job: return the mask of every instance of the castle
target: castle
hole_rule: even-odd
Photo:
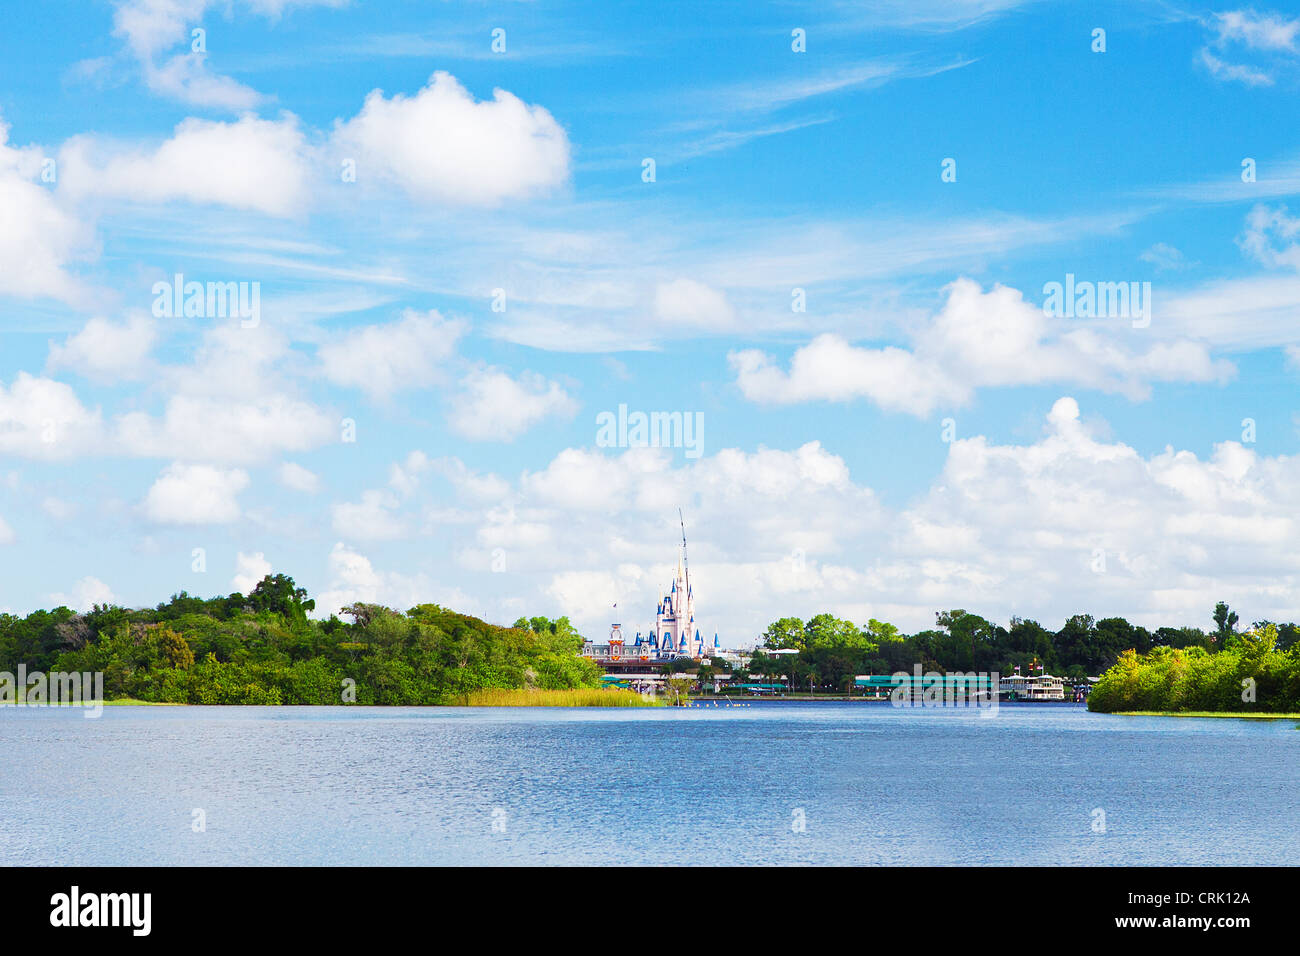
[[[708,659],[721,651],[720,640],[716,631],[711,642],[702,637],[696,622],[693,590],[689,573],[684,526],[676,578],[658,603],[654,627],[645,638],[638,632],[633,643],[628,647],[622,633],[621,624],[615,622],[611,627],[609,643],[598,645],[590,641],[585,643],[582,654],[602,664],[664,662],[679,658]]]

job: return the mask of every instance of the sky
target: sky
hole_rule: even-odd
[[[205,597],[250,589],[266,572],[291,574],[327,615],[356,600],[404,608],[431,601],[496,622],[567,614],[588,636],[651,630],[656,601],[676,572],[683,512],[700,630],[732,648],[752,644],[772,619],[827,613],[921,629],[950,607],[1057,627],[1072,613],[1125,617],[1148,626],[1207,626],[1215,600],[1228,600],[1246,622],[1300,618],[1300,401],[1300,99],[1300,9],[1152,2],[1055,3],[996,0],[706,4],[327,0],[50,0],[39,17],[0,14],[0,611],[153,605],[182,590]],[[692,428],[648,433],[635,422],[655,411]]]

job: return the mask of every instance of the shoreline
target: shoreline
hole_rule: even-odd
[[[1263,712],[1254,713],[1245,712],[1181,711],[1177,712],[1165,711],[1118,711],[1111,714],[1113,716],[1145,716],[1168,717],[1197,718],[1231,718],[1251,720],[1300,720],[1300,713],[1292,712],[1275,713]]]

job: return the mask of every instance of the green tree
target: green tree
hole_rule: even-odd
[[[1216,604],[1213,614],[1213,619],[1216,625],[1216,630],[1214,635],[1216,647],[1221,650],[1226,647],[1229,639],[1235,632],[1239,619],[1237,613],[1231,611],[1225,602],[1221,601]]]
[[[801,619],[787,616],[770,624],[762,636],[761,641],[762,646],[773,649],[795,649],[802,650],[805,644],[806,634],[805,627]]]
[[[266,575],[248,596],[246,605],[255,611],[268,611],[279,614],[287,620],[295,622],[305,622],[307,612],[314,610],[316,601],[307,599],[307,590],[297,587],[292,577],[282,574]]]
[[[681,677],[672,677],[664,681],[665,695],[670,705],[682,706],[690,701],[690,691],[694,683],[692,679]]]
[[[160,660],[167,667],[179,670],[187,670],[194,664],[195,656],[188,642],[179,633],[164,625],[158,625],[156,635]]]

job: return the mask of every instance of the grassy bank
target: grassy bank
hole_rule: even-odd
[[[119,698],[102,701],[103,706],[182,706],[184,705],[165,702],[148,701],[131,698]],[[91,705],[79,702],[75,703],[60,701],[48,701],[46,702],[25,704],[20,706],[64,706],[83,708]],[[13,701],[0,701],[0,706],[19,706]]]
[[[462,705],[469,706],[521,707],[536,706],[569,707],[630,707],[661,706],[660,701],[645,699],[635,692],[627,690],[594,688],[590,689],[579,688],[559,690],[521,689],[492,689],[474,692],[463,696]]]
[[[1228,718],[1262,720],[1280,719],[1285,720],[1300,720],[1300,713],[1295,712],[1287,713],[1272,713],[1262,712],[1256,713],[1242,712],[1198,711],[1125,711],[1116,713],[1117,716],[1152,716],[1175,717],[1216,718]]]

